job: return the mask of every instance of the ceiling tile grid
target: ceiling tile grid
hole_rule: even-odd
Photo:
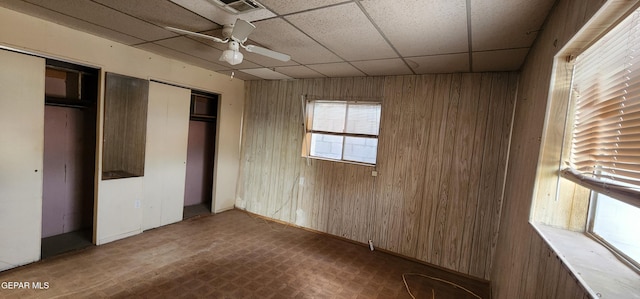
[[[377,59],[397,57],[393,50],[376,29],[359,7],[354,2],[345,4],[301,13],[285,17],[284,18],[311,37],[347,61]]]
[[[449,54],[426,56],[414,57],[406,59],[409,66],[413,69],[416,74],[450,73],[463,72],[467,72],[469,69],[469,54],[465,53],[461,53],[457,54]]]
[[[304,1],[296,0],[260,0],[259,2],[272,11],[280,15],[282,15],[294,13],[328,6],[341,3],[350,2],[343,0],[308,0]]]
[[[150,41],[177,36],[177,34],[166,30],[159,26],[128,15],[93,1],[79,0],[59,0],[55,1],[45,0],[28,0],[27,2],[94,24],[111,29],[115,31],[127,34],[146,41]]]
[[[166,26],[180,27],[187,30],[198,31],[210,30],[221,27],[218,24],[172,2],[168,1],[146,0],[92,0],[98,3],[143,20],[153,24],[162,24]]]
[[[0,0],[0,6],[113,40],[174,59],[246,80],[266,79],[273,80],[298,78],[402,75],[411,74],[504,71],[519,70],[555,0],[257,0],[266,8],[236,15],[219,8],[210,0]],[[168,26],[219,37],[225,24],[233,24],[237,18],[252,22],[256,27],[244,45],[255,45],[290,55],[292,60],[284,62],[240,49],[244,56],[243,63],[232,65],[218,59],[228,45],[167,30]]]
[[[309,68],[310,67],[300,65],[300,66],[277,67],[274,69],[275,71],[286,75],[293,78],[314,78],[323,77],[323,75]]]
[[[499,71],[515,71],[520,69],[529,50],[529,48],[522,48],[518,49],[512,49],[489,51],[473,52],[473,58],[474,70],[478,72]]]
[[[366,11],[378,25],[400,54],[404,56],[421,56],[462,52],[468,50],[468,38],[465,0],[450,0],[446,1],[432,0],[428,1],[420,0],[370,0],[361,2]]]
[[[316,64],[307,65],[308,67],[321,74],[327,77],[352,77],[365,76],[365,74],[360,71],[350,64],[345,62],[340,63]]]
[[[509,1],[499,0],[471,0],[471,26],[473,29],[473,50],[478,51],[503,49],[524,48],[530,47],[536,37],[541,25],[546,17],[555,0],[539,0],[535,1],[523,0],[513,0]]]
[[[402,59],[398,58],[391,59],[375,60],[357,61],[350,63],[369,76],[397,75],[405,75],[412,74],[412,71]]]
[[[6,0],[0,0],[0,6],[13,10],[27,14],[65,26],[92,34],[98,36],[106,38],[121,43],[129,45],[144,42],[143,40],[127,34],[116,31],[106,27],[101,26],[67,15],[33,4],[24,1]]]
[[[251,40],[275,50],[291,55],[293,61],[302,64],[338,62],[343,60],[304,33],[300,31],[283,19],[277,18],[255,22],[256,28],[250,37]]]

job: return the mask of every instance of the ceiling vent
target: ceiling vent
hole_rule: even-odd
[[[235,14],[241,14],[265,8],[262,5],[256,1],[252,0],[209,0],[213,3],[220,7],[226,11]]]

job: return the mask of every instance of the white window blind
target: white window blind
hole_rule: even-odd
[[[366,102],[326,101],[312,100],[306,102],[306,141],[309,146],[303,149],[303,155],[311,157],[342,161],[348,161],[376,165],[378,137],[380,124],[381,108],[380,103]]]
[[[563,176],[596,191],[610,193],[619,199],[640,207],[640,37],[639,14],[637,10],[576,58],[572,89],[575,100],[575,118],[570,155],[567,168],[562,171]]]

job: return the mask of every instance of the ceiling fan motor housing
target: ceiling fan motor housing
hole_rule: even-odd
[[[234,26],[231,24],[229,25],[224,25],[223,29],[222,30],[222,36],[225,38],[229,39],[231,38]]]

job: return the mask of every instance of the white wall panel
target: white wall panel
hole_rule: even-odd
[[[97,220],[97,245],[103,244],[137,234],[142,232],[142,211],[141,204],[143,196],[142,189],[144,177],[133,177],[129,178],[115,179],[101,181],[99,193]]]
[[[149,104],[147,120],[147,129],[144,188],[143,230],[150,229],[182,220],[185,184],[190,102],[191,90],[159,83],[151,82],[149,89]]]
[[[0,243],[0,271],[40,259],[42,192],[42,184],[44,120],[44,99],[45,63],[44,59],[3,50],[0,50]]]

